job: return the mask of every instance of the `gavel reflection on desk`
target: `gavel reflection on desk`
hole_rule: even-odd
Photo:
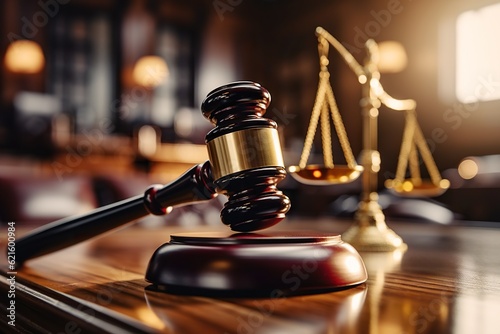
[[[221,212],[221,221],[237,233],[193,233],[171,236],[171,241],[159,247],[150,261],[145,278],[159,289],[175,293],[229,295],[269,293],[276,290],[285,293],[305,293],[344,288],[366,282],[366,270],[358,253],[349,245],[341,241],[340,236],[309,232],[293,233],[251,232],[268,228],[282,221],[290,207],[290,201],[276,186],[286,175],[275,121],[262,117],[270,103],[271,97],[268,91],[257,83],[242,80],[218,88],[208,94],[201,107],[203,113],[215,126],[206,136],[209,161],[193,167],[171,184],[152,186],[141,195],[99,208],[87,214],[63,219],[38,228],[17,241],[16,262],[19,268],[27,260],[57,251],[134,221],[149,214],[164,215],[171,211],[173,206],[211,199],[219,193],[229,196]],[[307,279],[298,286],[290,283],[299,270],[308,271]]]

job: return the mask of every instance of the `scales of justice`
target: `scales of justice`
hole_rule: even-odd
[[[380,73],[377,66],[379,55],[378,44],[372,40],[366,41],[365,46],[367,55],[364,66],[360,65],[347,49],[322,27],[317,27],[318,45],[320,68],[318,89],[305,139],[303,150],[298,165],[289,167],[288,171],[299,182],[312,185],[331,185],[351,182],[362,176],[362,192],[355,218],[355,223],[342,235],[342,239],[352,245],[359,251],[391,251],[407,247],[396,233],[387,226],[383,212],[378,202],[377,183],[377,175],[380,169],[381,158],[377,148],[377,131],[379,108],[383,105],[393,110],[403,112],[405,117],[405,124],[395,178],[385,182],[385,186],[398,195],[420,197],[441,195],[449,186],[449,181],[441,177],[418,123],[416,113],[416,102],[411,99],[402,100],[391,97],[384,89],[380,82]],[[363,149],[361,153],[361,165],[357,164],[351,149],[347,134],[338,109],[330,82],[328,51],[330,44],[334,47],[357,77],[362,87],[362,98],[360,102],[363,121]],[[320,125],[324,165],[307,165],[319,121]],[[337,166],[333,161],[330,116],[347,164]],[[430,177],[429,181],[421,179],[419,153]],[[409,168],[410,176],[406,178],[406,173]]]

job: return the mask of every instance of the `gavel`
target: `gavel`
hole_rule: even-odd
[[[65,218],[43,226],[33,231],[17,241],[16,263],[20,265],[29,259],[60,250],[137,220],[149,214],[158,215],[165,215],[175,206],[211,199],[219,193],[227,195],[228,199],[221,212],[221,221],[235,231],[244,232],[259,230],[272,226],[283,220],[290,207],[290,200],[276,186],[286,175],[277,130],[277,125],[274,121],[262,117],[270,103],[271,97],[269,92],[259,84],[247,81],[239,81],[220,87],[210,92],[202,103],[202,114],[216,126],[206,136],[209,161],[193,167],[176,180],[164,186],[154,185],[150,187],[141,195],[99,208],[89,213],[76,217]]]

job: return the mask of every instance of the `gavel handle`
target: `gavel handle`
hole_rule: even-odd
[[[17,240],[16,245],[16,265],[19,266],[27,260],[66,248],[136,220],[149,214],[162,215],[167,214],[172,206],[210,199],[217,195],[213,184],[209,161],[193,167],[173,182],[164,186],[155,185],[146,190],[145,195],[140,195],[102,207],[83,215],[65,218],[43,226],[34,230],[27,235]]]

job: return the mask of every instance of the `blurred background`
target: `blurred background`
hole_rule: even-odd
[[[500,2],[493,0],[356,0],[352,1],[204,0],[5,0],[0,3],[2,67],[0,73],[0,220],[41,223],[80,212],[143,192],[150,183],[168,183],[190,167],[207,159],[203,136],[213,126],[200,115],[199,106],[207,93],[218,86],[236,80],[257,81],[270,91],[273,100],[266,116],[279,123],[281,140],[287,166],[298,163],[317,88],[319,71],[316,26],[322,26],[344,45],[361,64],[365,58],[364,42],[371,38],[388,46],[381,55],[381,81],[388,93],[397,98],[416,100],[418,120],[440,171],[451,183],[450,189],[441,196],[423,201],[434,209],[408,209],[408,204],[386,192],[382,181],[394,177],[404,126],[403,114],[382,107],[380,111],[378,146],[382,160],[379,178],[381,201],[389,216],[440,221],[433,210],[447,210],[455,219],[500,222],[500,50],[498,42]],[[359,181],[348,185],[319,187],[303,185],[288,177],[279,185],[293,200],[291,215],[329,215],[343,217],[352,215],[361,188]],[[357,157],[362,150],[361,87],[356,77],[331,47],[329,68],[333,88],[354,153]],[[168,219],[187,224],[218,223],[218,213],[223,200],[219,199],[203,205],[175,210]],[[312,159],[321,155],[321,147],[315,147]],[[340,147],[334,147],[334,156],[342,156]]]

